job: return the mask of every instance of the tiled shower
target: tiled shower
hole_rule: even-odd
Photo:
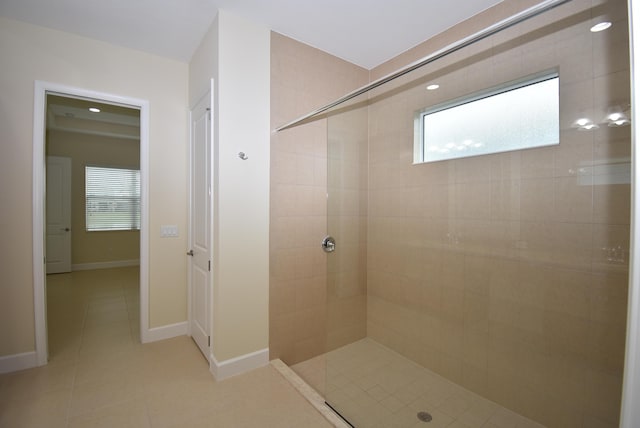
[[[272,191],[270,333],[271,355],[293,365],[366,338],[484,398],[548,427],[616,427],[619,419],[626,325],[630,216],[631,127],[606,120],[613,111],[628,115],[630,100],[629,48],[626,2],[619,0],[573,0],[430,64],[372,92],[328,116],[274,134],[272,141]],[[414,116],[416,111],[546,70],[556,70],[560,77],[560,145],[414,165]],[[528,7],[535,2],[505,1],[372,71],[368,72],[274,33],[272,40],[272,105],[274,128],[398,67]],[[327,255],[320,250],[320,241],[328,232],[337,239],[337,251]],[[613,24],[607,31],[591,32],[590,28],[604,20]],[[580,119],[587,119],[596,126],[584,128]],[[431,82],[441,85],[438,90],[425,90]]]

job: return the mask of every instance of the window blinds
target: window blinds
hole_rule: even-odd
[[[140,171],[131,169],[85,166],[86,220],[86,231],[140,230]]]

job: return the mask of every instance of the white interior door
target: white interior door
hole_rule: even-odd
[[[207,359],[209,359],[210,351],[211,310],[212,300],[212,198],[213,187],[212,182],[212,135],[211,98],[209,92],[191,112],[191,153],[190,238],[191,248],[189,252],[190,257],[189,268],[190,294],[190,328],[191,336]]]
[[[66,157],[48,156],[46,168],[46,274],[71,272],[71,159]]]

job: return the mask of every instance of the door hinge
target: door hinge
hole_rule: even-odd
[[[210,336],[208,336],[208,347],[210,347]]]
[[[209,259],[208,264],[208,271],[211,271],[211,262]]]

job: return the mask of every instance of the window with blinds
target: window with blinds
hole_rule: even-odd
[[[140,171],[131,169],[85,166],[86,220],[86,231],[140,230]]]

